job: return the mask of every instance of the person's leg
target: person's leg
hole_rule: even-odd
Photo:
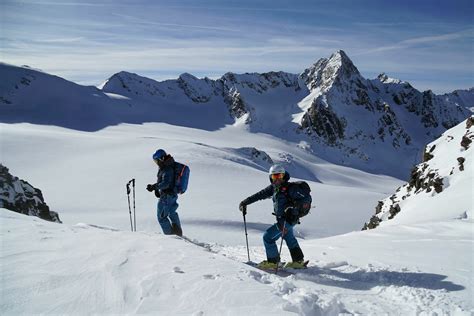
[[[172,234],[172,229],[170,221],[168,218],[169,212],[169,208],[168,197],[169,196],[165,195],[161,197],[160,196],[157,207],[157,219],[163,231],[163,233],[167,235]]]
[[[177,196],[173,196],[175,197],[170,197],[169,204],[170,202],[169,212],[169,216],[168,216],[171,221],[172,229],[172,233],[178,235],[178,236],[182,236],[182,230],[179,215],[177,211],[177,209],[179,205],[177,202]]]
[[[172,224],[176,224],[177,226],[181,226],[179,216],[177,212],[178,207],[179,205],[177,202],[177,196],[171,196],[169,199],[169,215],[168,215],[170,219]]]
[[[304,259],[304,255],[301,249],[295,236],[294,237],[293,226],[288,224],[286,226],[285,224],[286,230],[284,237],[283,237],[289,249],[292,259],[293,262],[297,262],[305,260]]]
[[[270,262],[276,263],[280,261],[278,249],[275,241],[279,239],[281,235],[281,231],[279,229],[277,224],[275,224],[273,225],[267,229],[263,236],[263,239],[267,257],[267,261]]]

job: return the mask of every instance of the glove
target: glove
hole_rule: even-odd
[[[146,190],[149,190],[147,191],[151,192],[155,190],[155,184],[148,184],[146,188]]]
[[[244,216],[247,214],[247,205],[245,201],[242,201],[239,205],[239,210],[242,212]]]
[[[284,213],[284,217],[286,222],[292,225],[297,223],[298,219],[298,214],[296,209],[292,207],[288,207],[285,211]]]
[[[159,198],[160,198],[161,195],[160,194],[159,190],[155,190],[154,192],[156,197]]]

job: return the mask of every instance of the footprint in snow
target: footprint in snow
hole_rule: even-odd
[[[180,267],[174,267],[173,270],[173,272],[177,273],[181,273],[181,274],[185,272],[183,271],[182,271]]]
[[[215,280],[219,277],[221,276],[219,274],[215,275],[209,274],[205,274],[207,275],[203,275],[203,277],[204,279]]]

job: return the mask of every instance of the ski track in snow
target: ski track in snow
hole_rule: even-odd
[[[246,277],[273,288],[274,293],[287,301],[282,309],[304,315],[337,315],[341,313],[367,314],[369,310],[372,315],[393,314],[408,314],[413,313],[413,305],[405,309],[406,302],[416,302],[416,315],[444,314],[445,310],[456,311],[460,314],[464,314],[463,310],[459,304],[455,304],[446,294],[446,288],[434,289],[421,288],[420,286],[431,287],[431,277],[417,272],[412,272],[404,267],[401,272],[393,271],[386,267],[376,267],[370,264],[367,270],[351,265],[344,261],[340,262],[319,262],[311,263],[307,270],[297,271],[292,275],[283,277],[254,268],[248,269],[244,267],[240,270]],[[185,237],[182,238],[186,241],[203,248],[207,251],[224,256],[232,260],[240,262],[246,262],[246,247],[230,247],[222,245],[205,243]],[[265,259],[264,249],[255,247],[250,250],[252,258]],[[458,290],[462,288],[453,284],[452,290]],[[348,291],[339,291],[347,287],[351,288]],[[350,306],[350,310],[346,309],[346,305]],[[343,284],[351,282],[350,286]],[[326,289],[320,289],[322,284]]]

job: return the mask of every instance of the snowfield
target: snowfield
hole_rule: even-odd
[[[396,223],[361,232],[361,228],[373,213],[378,201],[393,193],[404,182],[388,176],[377,175],[329,163],[308,152],[303,144],[296,144],[270,135],[250,132],[238,125],[211,131],[154,123],[139,125],[122,124],[93,132],[83,132],[58,127],[23,124],[0,124],[2,143],[2,161],[12,173],[41,189],[48,205],[58,213],[64,224],[51,223],[1,209],[1,266],[0,309],[3,314],[131,314],[140,313],[158,315],[327,315],[350,314],[377,315],[470,315],[474,313],[473,294],[473,227],[472,211],[460,218],[438,218],[434,221],[404,223],[402,218]],[[303,179],[311,185],[315,207],[296,229],[305,258],[310,260],[309,268],[286,278],[266,273],[246,265],[247,257],[242,218],[237,206],[241,200],[268,185],[267,169],[271,164],[263,153],[274,161],[285,164],[294,179]],[[185,239],[163,235],[156,219],[156,198],[145,190],[146,183],[154,183],[157,170],[150,156],[160,146],[191,168],[190,188],[178,201]],[[273,222],[271,200],[251,204],[247,215],[251,261],[264,260],[262,234]],[[131,233],[125,184],[132,178],[136,179],[137,233]],[[287,262],[290,257],[285,245],[281,256]],[[262,154],[255,155],[254,147]]]

